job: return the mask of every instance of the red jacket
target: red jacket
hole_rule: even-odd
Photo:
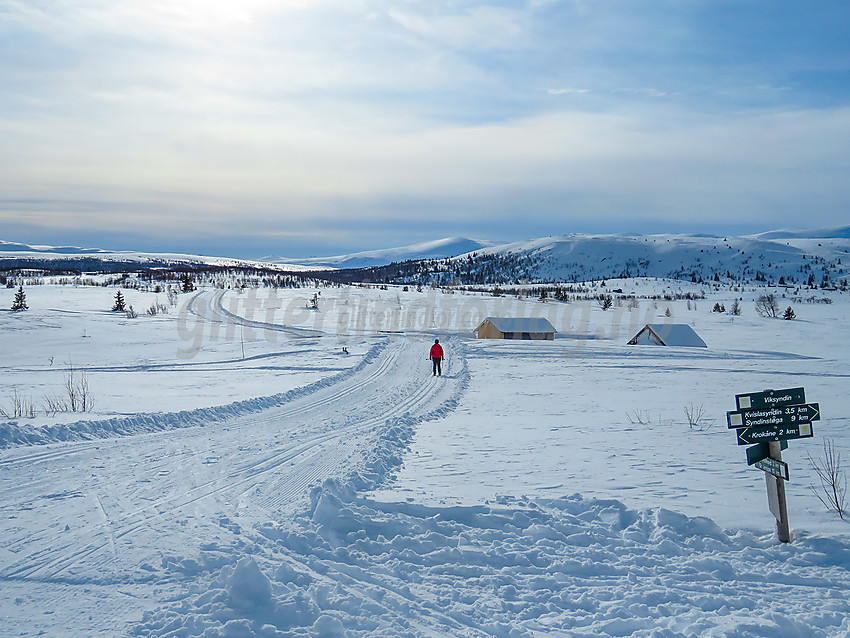
[[[435,343],[431,348],[429,357],[432,359],[437,358],[443,358],[444,354],[441,345]]]

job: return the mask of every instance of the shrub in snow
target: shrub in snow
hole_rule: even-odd
[[[7,419],[20,418],[34,418],[36,414],[36,410],[35,405],[31,399],[18,394],[17,389],[13,389],[13,394],[11,400],[11,406],[9,410],[0,407],[0,417]]]
[[[810,484],[810,489],[827,509],[837,512],[842,519],[847,510],[846,500],[847,490],[847,479],[844,469],[842,468],[840,452],[836,450],[834,442],[830,439],[824,439],[823,444],[824,453],[822,458],[815,460],[809,454],[808,459],[820,482],[820,489]]]
[[[147,314],[151,316],[155,316],[159,314],[168,314],[168,306],[159,302],[158,298],[147,310]]]
[[[91,410],[94,405],[94,399],[91,393],[88,380],[87,373],[83,372],[78,375],[72,364],[65,375],[65,393],[67,397],[67,402],[54,401],[48,404],[52,407],[58,406],[62,406],[66,408],[61,411],[82,412],[86,412]]]
[[[775,295],[771,293],[761,295],[757,298],[755,305],[756,312],[762,317],[775,318],[779,316],[779,306]]]
[[[42,408],[45,414],[49,416],[54,416],[59,413],[68,412],[68,403],[61,397],[55,394],[50,394],[45,396],[42,402]]]
[[[791,306],[788,306],[784,312],[783,317],[783,319],[788,320],[792,320],[796,317],[796,313],[795,312],[792,308]]]
[[[704,430],[710,428],[714,423],[714,419],[709,418],[706,408],[702,404],[698,405],[690,404],[684,407],[684,411],[689,428],[692,429]]]

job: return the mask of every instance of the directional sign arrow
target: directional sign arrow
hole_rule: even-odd
[[[752,465],[764,459],[768,458],[770,454],[768,443],[760,443],[746,449],[747,461],[748,465]],[[787,449],[788,445],[787,440],[781,440],[780,443],[781,450]]]
[[[755,409],[777,407],[794,404],[801,404],[806,402],[804,387],[793,388],[780,390],[766,390],[762,392],[736,395],[736,405],[739,410],[748,409]]]
[[[741,428],[761,426],[790,425],[802,423],[809,423],[815,420],[820,420],[819,403],[811,404],[787,405],[781,407],[752,409],[727,412],[728,428]]]
[[[743,428],[736,430],[737,440],[737,445],[746,445],[771,441],[776,441],[787,439],[808,438],[813,436],[813,429],[810,423],[797,423],[799,424]]]
[[[787,463],[768,457],[755,463],[754,466],[772,475],[787,481],[789,480],[789,469]]]

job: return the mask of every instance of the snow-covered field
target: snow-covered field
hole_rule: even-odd
[[[165,315],[140,314],[157,298],[151,293],[123,291],[140,315],[133,320],[109,311],[116,289],[31,285],[27,313],[0,312],[2,344],[0,408],[10,414],[16,396],[38,412],[35,417],[0,419],[0,636],[590,636],[717,637],[850,636],[850,528],[809,491],[815,480],[807,455],[818,457],[827,438],[850,460],[847,329],[850,298],[831,292],[832,304],[779,301],[797,312],[795,321],[757,317],[752,301],[762,290],[735,291],[662,280],[608,281],[607,286],[642,295],[707,293],[696,301],[640,301],[603,310],[593,302],[560,303],[423,289],[346,287],[321,289],[318,311],[306,307],[315,290],[204,290],[184,295]],[[761,471],[749,468],[724,419],[737,393],[798,386],[823,410],[813,438],[793,441],[784,455],[791,468],[788,496],[794,543],[776,543]],[[554,342],[476,341],[470,331],[487,316],[547,316],[560,333]],[[645,322],[690,323],[710,347],[702,349],[624,345]],[[92,411],[46,414],[40,409],[47,396],[61,397],[72,365],[77,379],[85,374],[94,403]],[[442,378],[432,378],[426,351],[436,335],[448,350]],[[743,297],[741,317],[711,312],[712,305]],[[684,408],[704,411],[702,422],[689,428]],[[14,290],[0,290],[0,308],[10,308]]]

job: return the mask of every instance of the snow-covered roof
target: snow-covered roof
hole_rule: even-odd
[[[538,317],[522,318],[488,317],[476,329],[480,328],[483,323],[488,321],[494,325],[501,333],[556,333],[555,329],[547,319]]]
[[[641,334],[649,330],[659,339],[662,345],[673,346],[704,347],[708,346],[697,334],[690,325],[686,324],[662,323],[660,324],[647,324],[630,343],[634,342],[636,343],[644,341],[637,339]]]

